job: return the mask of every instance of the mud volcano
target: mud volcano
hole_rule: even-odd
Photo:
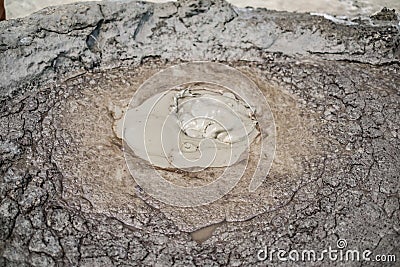
[[[260,250],[269,249],[295,250],[337,248],[346,240],[346,248],[372,251],[373,255],[399,255],[400,96],[399,91],[400,34],[397,17],[388,9],[370,18],[328,20],[322,16],[255,9],[240,9],[221,1],[187,1],[159,4],[130,1],[85,3],[46,9],[23,19],[0,22],[0,265],[11,266],[114,266],[198,266],[245,266],[264,265],[269,262],[284,265],[340,265],[340,261],[306,262],[260,259]],[[248,97],[267,99],[269,112],[262,112],[259,117],[240,95],[229,93],[215,84],[189,81],[187,88],[176,88],[170,96],[185,134],[192,138],[205,137],[228,143],[223,131],[207,120],[208,130],[201,125],[206,121],[193,121],[190,114],[199,105],[218,110],[223,108],[199,97],[191,106],[180,106],[179,102],[205,95],[237,107],[236,111],[249,117],[243,120],[249,135],[237,132],[236,137],[251,136],[247,164],[237,184],[220,198],[205,205],[170,205],[154,197],[133,178],[138,168],[130,168],[125,157],[128,148],[136,151],[135,140],[127,147],[123,140],[123,128],[120,123],[127,113],[158,93],[147,89],[148,95],[130,107],[132,97],[146,81],[161,71],[198,61],[221,65],[242,74],[261,94]],[[243,162],[239,156],[235,161],[220,161],[220,165],[198,171],[171,168],[161,161],[153,165],[168,182],[181,186],[204,186],[216,180],[227,166],[237,166]],[[260,152],[258,145],[263,122],[273,121],[275,126],[268,136],[274,136],[274,156]],[[248,190],[253,174],[261,169],[265,172],[259,187]],[[258,167],[257,157],[272,160]],[[136,167],[143,168],[147,161],[143,157]],[[214,69],[215,79],[224,76]]]

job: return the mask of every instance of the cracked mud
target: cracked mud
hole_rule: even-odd
[[[156,265],[194,266],[201,265],[264,265],[256,257],[258,249],[268,246],[285,249],[320,248],[334,245],[339,238],[345,238],[350,247],[399,255],[400,214],[399,199],[400,148],[399,37],[398,21],[372,19],[355,21],[356,25],[337,24],[322,17],[273,11],[236,9],[221,1],[186,2],[157,4],[135,2],[78,4],[44,10],[22,20],[0,22],[0,57],[2,61],[0,83],[0,265],[12,266],[47,265],[85,266]],[[122,117],[132,95],[145,80],[160,70],[173,65],[194,60],[218,61],[238,69],[254,81],[268,100],[277,126],[276,156],[267,179],[255,193],[249,193],[246,186],[238,186],[222,199],[208,206],[193,208],[176,208],[157,202],[137,186],[127,170],[115,122]],[[195,185],[216,175],[210,172],[200,177],[189,177]],[[186,173],[177,173],[182,177],[188,177]]]

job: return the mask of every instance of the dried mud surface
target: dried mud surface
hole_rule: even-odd
[[[400,222],[399,194],[400,152],[399,36],[398,21],[358,21],[356,25],[336,24],[322,17],[264,10],[237,9],[222,1],[185,1],[177,3],[153,4],[140,2],[86,3],[48,9],[21,20],[12,20],[0,23],[0,182],[0,265],[13,266],[78,266],[117,266],[144,265],[173,266],[266,265],[257,260],[257,251],[266,246],[288,250],[334,246],[339,238],[346,239],[349,248],[370,249],[376,254],[396,254],[398,259]],[[169,66],[194,60],[217,61],[234,67],[246,74],[257,84],[267,99],[275,118],[277,129],[277,145],[276,156],[266,182],[253,195],[247,191],[245,178],[230,194],[209,206],[192,209],[180,209],[167,206],[148,197],[131,178],[124,161],[121,143],[113,128],[138,86],[156,72]],[[286,262],[285,266],[311,264]],[[336,265],[340,262],[327,262],[323,265]],[[357,267],[362,262],[351,262]]]

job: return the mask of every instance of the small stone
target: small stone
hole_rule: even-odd
[[[381,10],[381,11],[371,16],[372,19],[384,21],[393,21],[397,20],[397,15],[394,8],[392,10],[385,7]]]
[[[20,40],[20,44],[26,46],[32,45],[31,44],[33,40],[32,37],[25,37],[21,39]]]

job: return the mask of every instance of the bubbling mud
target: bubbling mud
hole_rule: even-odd
[[[141,188],[150,196],[168,205],[176,207],[193,207],[210,204],[221,198],[234,188],[248,170],[251,181],[248,187],[248,191],[255,191],[264,181],[272,163],[275,151],[275,124],[272,113],[266,99],[257,86],[246,76],[237,70],[222,64],[210,62],[192,62],[178,65],[162,70],[144,82],[133,96],[122,124],[114,128],[121,129],[126,161],[132,176]],[[193,179],[180,179],[180,172],[191,173],[201,176],[213,170],[214,178],[209,182],[203,181],[199,187],[189,181]],[[177,184],[174,180],[180,180]]]
[[[155,166],[163,168],[178,168],[182,169],[191,168],[225,167],[235,164],[253,141],[259,133],[253,110],[250,106],[233,93],[223,89],[215,90],[209,88],[218,86],[203,84],[190,85],[154,95],[137,108],[128,111],[125,118],[124,130],[124,139],[137,156],[148,161]]]

